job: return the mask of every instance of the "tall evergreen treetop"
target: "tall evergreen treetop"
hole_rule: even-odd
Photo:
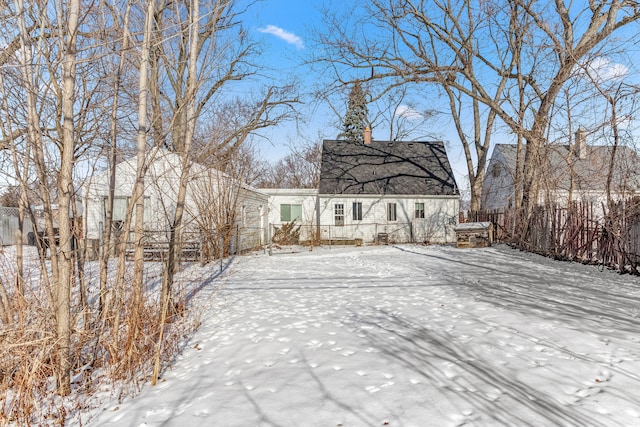
[[[343,119],[342,130],[337,138],[353,142],[363,142],[364,131],[368,124],[368,110],[367,106],[366,95],[363,89],[360,81],[356,81],[353,86],[349,94],[348,101],[347,110]]]

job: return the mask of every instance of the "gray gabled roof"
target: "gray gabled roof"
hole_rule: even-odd
[[[373,141],[369,144],[332,140],[324,140],[323,145],[319,194],[404,195],[459,195],[452,170],[448,160],[444,144],[440,141],[420,142],[396,141]]]
[[[613,148],[612,146],[601,146],[587,145],[584,158],[577,158],[568,145],[548,145],[547,150],[547,163],[544,167],[546,171],[544,175],[547,186],[551,185],[556,189],[569,189],[573,169],[573,187],[577,190],[605,191]],[[640,159],[634,150],[625,146],[616,147],[612,181],[616,191],[640,191]],[[517,146],[513,144],[497,144],[494,149],[494,153],[499,152],[504,160],[504,166],[513,174],[515,170]]]

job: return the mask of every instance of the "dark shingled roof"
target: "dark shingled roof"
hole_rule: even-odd
[[[369,144],[331,140],[324,140],[323,145],[319,193],[324,194],[418,195],[459,195],[443,142],[373,141]]]

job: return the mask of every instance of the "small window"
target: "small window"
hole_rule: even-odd
[[[418,219],[423,219],[425,218],[425,214],[424,203],[420,202],[416,202],[415,205],[415,218]]]
[[[362,220],[362,202],[353,202],[353,207],[352,211],[353,215],[353,219],[354,221],[358,221]]]
[[[335,225],[338,226],[344,226],[344,204],[335,204],[334,207],[334,211]]]
[[[129,201],[127,197],[120,197],[116,196],[113,201],[113,205],[112,218],[113,221],[119,221],[124,222]],[[106,209],[108,200],[106,197],[104,201],[105,203],[105,216],[106,214]]]
[[[396,203],[388,203],[387,206],[387,220],[390,221],[395,221],[397,220],[396,211]]]
[[[302,205],[298,204],[281,204],[280,207],[281,218],[281,222],[300,221],[302,216]]]
[[[280,216],[280,220],[283,222],[289,222],[291,219],[291,205],[289,204],[281,204],[280,207],[280,211],[281,215]]]
[[[115,224],[119,224],[121,228],[124,223],[129,204],[131,201],[130,197],[115,196],[113,202],[112,220]],[[151,199],[150,197],[144,197],[144,219],[145,227],[151,220],[151,214],[152,210]],[[104,214],[106,218],[106,215],[108,199],[104,197]],[[132,213],[132,227],[135,223],[135,206]]]

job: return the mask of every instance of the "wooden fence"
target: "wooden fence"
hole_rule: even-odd
[[[0,246],[5,245],[11,245],[15,244],[17,229],[18,231],[18,209],[10,207],[0,207]]]
[[[522,211],[513,209],[509,210],[489,212],[480,212],[469,219],[475,221],[492,221],[496,232],[496,240],[511,244],[521,249],[559,259],[598,264],[615,269],[624,273],[640,274],[640,198],[632,198],[606,206],[597,207],[589,203],[574,202],[567,207],[553,206],[537,207],[527,221]]]

